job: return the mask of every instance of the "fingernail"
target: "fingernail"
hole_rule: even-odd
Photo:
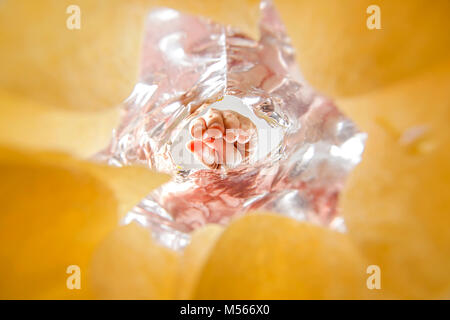
[[[247,135],[240,134],[237,140],[239,142],[237,143],[244,144],[250,141],[250,137],[251,136]]]
[[[196,139],[201,139],[204,127],[203,127],[202,123],[197,123],[193,125],[191,129],[191,135]]]
[[[187,149],[192,152],[194,152],[195,148],[195,144],[194,141],[189,141],[186,145]]]
[[[222,132],[218,129],[215,127],[207,129],[203,135],[203,139],[212,138],[221,138],[222,136]]]
[[[233,143],[237,140],[237,136],[233,130],[232,129],[228,129],[227,131],[226,129],[225,140],[229,143]]]

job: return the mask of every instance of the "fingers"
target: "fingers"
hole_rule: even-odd
[[[188,143],[186,147],[190,150],[199,161],[206,166],[211,169],[216,169],[220,165],[225,165],[229,168],[233,168],[239,165],[243,160],[241,152],[232,144],[228,143],[224,139],[219,139],[213,141],[208,144],[198,140],[193,140]]]
[[[204,138],[212,137],[213,138],[221,138],[224,131],[225,130],[221,111],[212,108],[207,111],[207,112],[203,117],[206,123],[207,128],[204,135]]]
[[[226,111],[222,112],[223,116],[223,120],[225,128],[225,140],[229,143],[234,143],[237,139],[239,135],[240,122],[239,119],[234,112]]]
[[[243,160],[241,152],[235,147],[234,143],[229,143],[224,140],[224,139],[217,140],[215,149],[217,157],[217,160],[219,164],[225,165],[229,168],[233,168],[239,165]]]
[[[211,108],[207,111],[205,115],[195,120],[192,125],[190,132],[194,140],[188,143],[187,147],[195,156],[202,163],[209,168],[217,168],[221,165],[232,168],[243,162],[250,154],[250,148],[249,144],[256,133],[256,126],[247,118],[234,111],[228,110],[222,111]]]
[[[193,123],[190,131],[193,138],[200,140],[206,130],[206,123],[204,119],[202,118],[197,118]]]
[[[251,135],[246,132],[247,131],[241,130],[237,139],[237,142],[240,144],[245,144],[249,142],[251,137]]]
[[[247,118],[239,115],[240,128],[239,135],[237,141],[237,142],[241,144],[245,144],[249,142],[251,138],[255,133],[256,128],[254,124]]]
[[[253,123],[247,118],[233,111],[223,111],[223,115],[226,133],[225,134],[225,138],[229,143],[236,142],[240,144],[245,144],[249,142],[252,136],[255,132],[255,127]]]
[[[213,169],[217,168],[217,164],[218,162],[216,152],[206,144],[199,140],[193,140],[189,142],[188,142],[186,146],[188,150],[190,150],[199,161],[206,166],[211,169]]]

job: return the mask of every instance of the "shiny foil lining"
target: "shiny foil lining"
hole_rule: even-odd
[[[261,1],[260,37],[257,41],[228,26],[220,25],[209,20],[184,14],[174,10],[162,8],[151,12],[147,20],[139,82],[130,96],[124,103],[124,112],[120,126],[114,131],[111,145],[96,157],[116,166],[141,164],[172,175],[172,180],[151,193],[134,208],[125,219],[126,223],[134,220],[152,229],[153,235],[163,243],[173,248],[183,247],[189,240],[189,231],[208,223],[227,224],[232,218],[253,210],[265,210],[337,228],[344,227],[337,211],[338,196],[347,175],[360,160],[364,148],[365,134],[358,131],[353,122],[343,115],[330,100],[316,92],[304,81],[296,64],[293,48],[275,9],[269,1]],[[251,163],[224,170],[211,170],[203,168],[191,168],[174,156],[178,140],[192,121],[217,102],[227,97],[238,98],[254,117],[264,120],[266,133],[281,132],[281,138],[268,152]]]

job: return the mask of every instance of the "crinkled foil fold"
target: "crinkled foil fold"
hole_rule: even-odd
[[[97,158],[118,166],[141,164],[172,175],[172,180],[147,196],[127,216],[125,222],[135,220],[152,229],[152,234],[163,243],[173,248],[183,247],[189,240],[189,231],[208,223],[227,224],[232,218],[252,210],[269,210],[295,218],[338,228],[342,226],[337,210],[337,198],[347,175],[360,160],[364,148],[365,134],[359,132],[351,120],[341,114],[332,102],[315,91],[303,80],[295,61],[294,51],[276,11],[269,1],[262,1],[261,6],[260,40],[255,40],[228,26],[221,25],[204,18],[200,18],[163,8],[152,11],[147,20],[139,82],[130,96],[124,103],[124,112],[120,126],[114,131],[111,143]],[[282,132],[281,140],[269,153],[251,164],[243,165],[230,170],[188,169],[175,159],[173,152],[177,139],[193,119],[226,96],[238,97],[253,115],[265,121],[269,130]]]

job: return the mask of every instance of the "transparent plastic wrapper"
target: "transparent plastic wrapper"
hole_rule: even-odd
[[[273,211],[293,218],[343,229],[343,223],[337,211],[338,196],[347,175],[360,160],[364,148],[365,134],[359,132],[351,120],[341,114],[330,100],[314,91],[304,80],[295,62],[294,50],[276,11],[269,1],[261,1],[260,40],[256,41],[229,26],[220,25],[209,20],[184,14],[171,9],[161,8],[150,12],[147,20],[139,82],[130,96],[124,103],[124,113],[119,127],[114,131],[111,144],[95,157],[116,166],[139,164],[172,175],[171,181],[152,192],[131,210],[125,219],[125,223],[135,220],[151,229],[154,237],[164,244],[174,249],[181,248],[189,242],[189,232],[208,223],[226,224],[233,218],[252,210]],[[214,118],[219,132],[207,135],[211,126],[207,122]],[[236,141],[228,140],[229,134],[240,137]],[[212,159],[201,158],[207,150]],[[195,128],[204,125],[196,136]],[[211,146],[225,146],[222,151]]]

